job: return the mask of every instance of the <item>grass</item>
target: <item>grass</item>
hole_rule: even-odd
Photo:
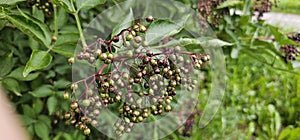
[[[292,14],[300,14],[300,1],[298,0],[279,0],[278,5],[278,6],[273,8],[272,11],[275,12],[291,13]]]

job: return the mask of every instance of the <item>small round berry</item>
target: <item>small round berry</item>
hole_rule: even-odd
[[[106,53],[101,53],[99,57],[101,59],[99,60],[105,61],[107,58],[108,57]]]
[[[134,31],[139,32],[139,25],[135,25],[132,27]]]
[[[66,112],[64,115],[64,119],[66,119],[66,120],[71,118],[71,113],[70,112]]]
[[[70,104],[70,108],[73,110],[77,109],[78,107],[78,103],[77,102],[73,102]]]
[[[52,42],[56,42],[57,41],[57,37],[56,36],[52,36]]]
[[[87,107],[90,106],[91,103],[89,99],[86,99],[82,101],[83,106]]]
[[[107,55],[108,60],[109,59],[113,59],[114,58],[113,54],[109,53]]]
[[[144,33],[145,31],[146,33],[147,29],[144,25],[140,25],[140,29],[139,27],[140,32]]]
[[[74,64],[75,60],[74,57],[70,57],[68,60],[69,65],[70,64]]]
[[[119,41],[119,36],[114,36],[112,40],[112,41],[116,43],[117,42]]]
[[[151,50],[147,50],[146,53],[146,55],[150,57],[153,56],[153,52]]]
[[[141,36],[136,36],[134,39],[136,43],[140,44],[141,42],[142,44],[142,40],[143,41]]]
[[[126,41],[131,41],[133,39],[133,35],[132,34],[128,34],[126,37]]]
[[[153,22],[154,21],[154,17],[150,15],[151,16],[146,17],[146,21],[149,22]]]
[[[70,94],[68,92],[64,92],[63,97],[65,100],[71,99],[70,98]]]
[[[84,135],[90,135],[91,131],[89,128],[85,128],[84,131]]]
[[[71,85],[71,89],[74,90],[78,89],[78,84],[75,83]]]

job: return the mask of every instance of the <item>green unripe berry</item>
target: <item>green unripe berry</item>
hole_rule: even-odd
[[[172,107],[170,105],[166,105],[165,110],[168,112],[172,110]]]
[[[109,59],[113,59],[114,58],[113,54],[109,53],[107,53],[107,58]]]
[[[70,94],[68,92],[64,92],[63,97],[65,100],[71,99],[70,98]]]
[[[78,84],[74,83],[71,85],[71,89],[73,90],[77,90],[78,88]]]
[[[147,31],[147,29],[144,25],[140,25],[139,31],[143,33]]]
[[[91,132],[92,131],[88,128],[85,128],[84,131],[84,135],[89,135]]]
[[[112,60],[111,59],[107,59],[103,62],[107,64],[113,63],[112,62]]]
[[[130,50],[126,52],[126,56],[131,57],[133,56],[133,51]]]
[[[107,53],[101,53],[99,57],[101,61],[102,60],[103,61],[107,59]]]
[[[90,102],[91,104],[90,100],[86,99],[82,101],[83,106],[87,107],[90,106]]]
[[[131,41],[133,39],[133,35],[132,34],[128,34],[126,37],[126,41]]]

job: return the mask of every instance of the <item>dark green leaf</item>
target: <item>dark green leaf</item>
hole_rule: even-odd
[[[2,85],[8,90],[13,92],[14,93],[18,96],[22,96],[20,92],[20,86],[17,80],[11,78],[7,78],[2,81]]]
[[[76,0],[76,3],[77,11],[85,9],[89,9],[97,6],[106,2],[106,0]]]
[[[50,85],[44,85],[40,87],[29,93],[36,97],[46,97],[54,94],[55,92],[53,91],[53,87]]]
[[[7,77],[9,77],[22,81],[31,81],[35,79],[39,76],[39,73],[36,73],[30,74],[25,77],[24,77],[22,73],[24,70],[24,66],[20,67],[19,67],[10,73]]]
[[[0,0],[0,5],[13,5],[19,2],[25,1],[27,0]]]
[[[71,0],[52,0],[52,2],[62,7],[69,13],[75,13],[76,11],[74,8],[74,6]]]
[[[25,104],[25,106],[23,103],[22,108],[24,115],[28,116],[32,118],[35,118],[35,114],[36,116],[34,109],[29,106],[30,105]]]
[[[38,120],[44,122],[50,129],[51,127],[51,116],[41,115],[39,115],[38,118]]]
[[[44,45],[44,46],[49,47],[51,42],[51,37],[50,32],[48,28],[44,23],[39,20],[35,19],[35,18],[28,15],[22,14],[23,15],[13,14],[9,14],[5,16],[7,20],[8,20],[15,26],[24,33],[31,37],[35,38],[36,39]]]
[[[125,13],[121,13],[124,14],[124,19],[120,20],[123,21],[113,29],[111,37],[113,37],[118,34],[124,29],[128,28],[128,27],[132,26],[133,20],[134,22],[134,17],[132,9],[130,9],[130,11],[126,16]]]
[[[28,62],[27,63],[25,68],[23,72],[23,76],[25,77],[31,72],[36,70],[40,70],[45,68],[51,63],[52,59],[52,57],[48,52],[44,51],[33,50],[33,51]]]
[[[34,124],[34,129],[38,137],[44,140],[48,140],[49,138],[49,129],[46,124],[42,121],[40,121]]]
[[[64,89],[69,83],[70,85],[70,82],[64,79],[61,79],[55,82],[54,83],[54,87],[58,89]]]
[[[157,20],[154,22],[149,26],[145,36],[145,40],[150,44],[154,44],[160,41],[164,38],[174,35],[178,33],[183,29],[186,22],[189,17],[189,15],[188,15],[185,17],[179,22],[176,23],[176,22],[165,20]]]
[[[47,106],[49,113],[50,116],[56,109],[58,102],[55,96],[50,96],[52,97],[48,98],[47,102]]]
[[[2,77],[8,74],[12,69],[15,63],[15,61],[13,59],[13,53],[11,53],[5,56],[1,57],[0,58],[0,77]]]
[[[0,20],[0,30],[1,30],[5,27],[8,22],[7,20]]]
[[[36,122],[36,120],[26,115],[21,115],[21,118],[24,125],[27,126],[32,124]]]

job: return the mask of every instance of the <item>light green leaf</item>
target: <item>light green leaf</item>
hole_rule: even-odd
[[[113,29],[111,37],[113,38],[115,35],[119,34],[122,30],[131,26],[134,20],[134,17],[132,9],[130,9],[130,12],[126,15],[124,15],[125,18],[121,20],[122,22],[117,26]]]
[[[67,86],[66,85],[70,84],[70,81],[68,81],[64,79],[59,79],[59,80],[54,82],[54,87],[58,89],[63,89]]]
[[[50,32],[47,26],[42,22],[41,21],[23,13],[22,15],[16,14],[10,14],[5,16],[5,18],[9,21],[20,30],[24,33],[33,38],[37,40],[44,45],[44,46],[49,47],[51,42],[51,37]]]
[[[1,57],[0,58],[0,77],[2,77],[8,74],[12,69],[15,63],[15,61],[13,59],[12,53],[9,54],[5,56]]]
[[[49,96],[54,94],[55,92],[53,91],[53,87],[50,85],[44,85],[40,87],[31,92],[29,92],[30,94],[36,97],[40,98]]]
[[[184,18],[184,19],[177,23],[177,22],[170,21],[166,20],[157,20],[154,22],[149,26],[145,36],[145,40],[151,45],[152,44],[154,44],[160,41],[164,38],[174,35],[178,33],[183,29],[186,22],[189,17],[189,15]]]
[[[71,0],[52,0],[52,2],[62,7],[69,13],[75,13],[76,11],[73,4]]]
[[[38,137],[39,137],[44,140],[48,140],[49,138],[49,129],[46,124],[42,121],[40,121],[34,124],[34,129]]]
[[[89,9],[97,6],[106,2],[106,0],[76,0],[76,3],[77,11],[85,9]]]
[[[47,106],[49,113],[50,116],[56,109],[58,102],[55,96],[50,96],[52,97],[48,98],[47,102]]]
[[[23,76],[22,72],[23,72],[25,67],[23,66],[21,67],[19,67],[10,73],[7,77],[13,78],[21,81],[31,81],[35,79],[39,76],[39,73],[36,73],[30,74],[25,77]]]
[[[45,51],[33,50],[33,51],[28,62],[27,63],[23,72],[23,76],[25,77],[31,72],[36,70],[40,70],[45,68],[50,64],[52,60],[52,56],[47,52]]]
[[[57,53],[65,56],[68,57],[74,56],[74,52],[76,48],[76,44],[79,38],[79,34],[75,33],[65,33],[60,35],[59,35],[57,40],[52,50],[53,51]]]
[[[75,48],[76,50],[76,45],[72,44],[64,44],[66,45],[61,45],[53,47],[52,51],[64,56],[69,57],[70,57],[74,56]]]
[[[228,7],[232,7],[240,5],[244,4],[243,3],[243,1],[239,0],[228,0],[220,4],[217,8],[218,9],[227,8]]]
[[[27,0],[0,0],[0,5],[13,5],[19,2],[25,1]]]
[[[7,78],[3,80],[2,83],[2,84],[4,87],[6,89],[13,92],[14,93],[18,96],[22,96],[20,92],[20,86],[17,80],[11,78]]]
[[[214,38],[206,37],[202,37],[200,38],[195,38],[197,39],[191,38],[184,38],[180,39],[180,44],[185,46],[187,45],[194,44],[202,46],[204,48],[217,48],[227,46],[232,46],[233,44]]]

